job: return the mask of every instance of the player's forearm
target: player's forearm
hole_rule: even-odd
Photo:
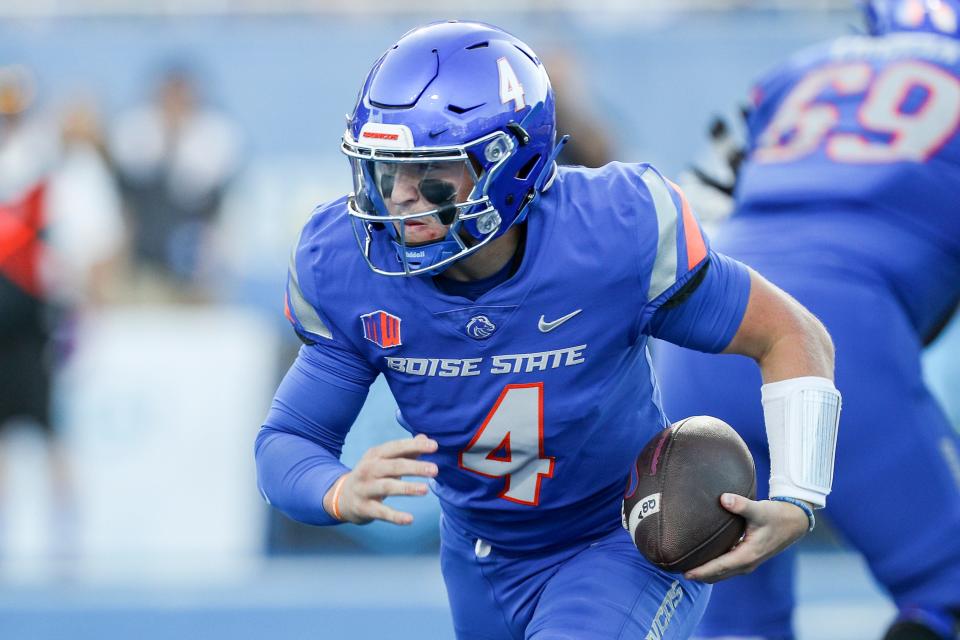
[[[798,499],[816,506],[824,506],[832,485],[833,465],[841,398],[833,384],[834,348],[828,333],[820,322],[796,301],[752,271],[750,296],[744,318],[727,351],[754,357],[760,367],[764,383],[761,392],[767,436],[770,450],[771,470],[769,496],[777,498]]]
[[[349,470],[331,451],[301,436],[265,427],[258,434],[255,447],[255,456],[260,490],[269,503],[291,518],[311,525],[330,525],[338,522],[324,507],[323,499],[338,478]]]
[[[793,319],[793,324],[774,340],[769,345],[756,359],[761,370],[763,382],[767,383],[807,376],[815,376],[833,380],[834,376],[834,348],[829,335],[821,323],[811,314],[804,310]]]
[[[323,498],[335,481],[348,470],[339,460],[345,438],[366,397],[366,387],[354,384],[349,380],[333,383],[329,371],[335,365],[324,360],[325,352],[303,349],[280,385],[256,441],[255,454],[261,492],[271,504],[293,519],[313,525],[333,524],[337,522],[324,507]]]

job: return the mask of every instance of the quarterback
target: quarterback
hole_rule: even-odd
[[[825,330],[806,309],[743,265],[712,250],[682,192],[650,165],[613,163],[600,169],[558,167],[554,98],[544,66],[525,43],[491,25],[451,21],[431,24],[409,32],[377,60],[364,82],[340,144],[352,170],[353,192],[317,208],[294,247],[286,293],[286,315],[305,344],[280,386],[255,444],[260,488],[269,502],[294,519],[318,525],[384,520],[403,525],[412,517],[383,503],[388,496],[436,493],[442,506],[441,561],[458,639],[581,638],[687,638],[702,614],[713,582],[752,569],[805,534],[831,486],[840,397],[833,385],[833,347]],[[774,499],[760,502],[725,494],[724,506],[748,520],[748,534],[734,550],[683,575],[668,574],[645,561],[621,526],[620,510],[630,468],[646,441],[668,424],[646,348],[651,335],[703,351],[745,354],[759,363],[778,462]],[[372,447],[352,470],[338,461],[344,439],[375,377],[384,375],[399,405],[398,419],[412,437]]]

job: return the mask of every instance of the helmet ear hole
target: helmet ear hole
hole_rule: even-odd
[[[515,178],[522,181],[527,179],[538,165],[542,157],[541,154],[536,154],[527,161],[518,171]]]

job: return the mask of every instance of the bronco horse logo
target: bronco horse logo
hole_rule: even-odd
[[[489,338],[496,331],[496,326],[486,315],[477,315],[470,319],[466,327],[466,331],[469,336],[480,340]]]

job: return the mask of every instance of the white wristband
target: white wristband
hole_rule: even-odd
[[[834,462],[841,398],[832,381],[821,377],[810,376],[789,379],[766,384],[760,388],[770,453],[771,469],[769,484],[769,495],[790,497],[805,500],[819,507],[824,507],[832,485]]]

